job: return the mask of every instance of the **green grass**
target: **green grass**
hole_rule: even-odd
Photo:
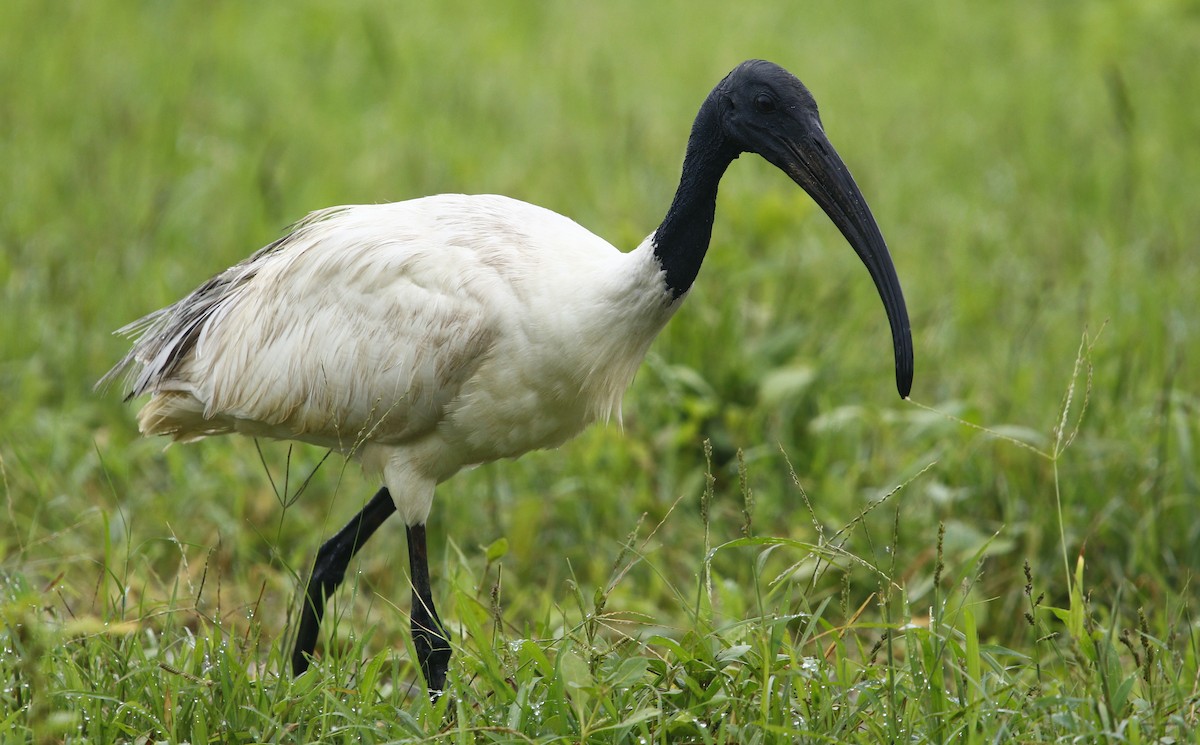
[[[1195,570],[1200,564],[1200,374],[1200,208],[1200,7],[1189,1],[971,5],[946,2],[608,4],[483,7],[454,1],[435,4],[18,2],[0,5],[0,737],[15,742],[391,741],[504,742],[1200,742],[1200,634]],[[285,675],[290,619],[313,553],[375,490],[356,469],[305,447],[225,438],[171,449],[137,438],[131,407],[90,387],[126,348],[110,331],[177,298],[316,208],[452,191],[501,192],[564,212],[623,248],[635,246],[660,220],[674,188],[690,118],[711,86],[737,62],[758,55],[793,69],[816,93],[829,135],[853,170],[890,242],[912,315],[918,366],[912,404],[895,399],[885,316],[863,269],[819,210],[774,168],[748,157],[734,164],[722,187],[712,250],[689,302],[656,344],[625,402],[625,429],[597,427],[563,448],[461,474],[442,488],[430,522],[435,594],[455,639],[449,696],[430,706],[410,658],[402,526],[384,526],[336,600],[313,671],[294,681]]]

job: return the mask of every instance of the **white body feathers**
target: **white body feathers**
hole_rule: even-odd
[[[620,401],[650,344],[680,303],[666,287],[650,239],[625,254],[574,222],[551,211],[505,197],[444,195],[391,204],[333,208],[312,214],[289,235],[220,274],[182,300],[122,329],[143,332],[129,354],[105,379],[129,369],[136,376],[131,395],[152,394],[138,415],[141,432],[186,441],[230,432],[315,443],[360,459],[368,473],[382,477],[407,525],[426,522],[435,486],[464,467],[560,444],[597,419],[620,416]]]

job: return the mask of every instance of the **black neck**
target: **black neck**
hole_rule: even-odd
[[[726,139],[720,127],[719,112],[719,93],[715,90],[703,104],[692,127],[679,186],[666,216],[654,235],[654,252],[664,270],[666,283],[673,296],[678,298],[688,291],[696,277],[710,242],[719,182],[728,166],[739,155],[739,150]]]

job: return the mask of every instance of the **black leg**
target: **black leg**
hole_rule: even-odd
[[[384,521],[397,510],[387,487],[382,487],[359,513],[318,551],[307,587],[292,658],[293,674],[297,676],[307,670],[314,650],[327,599],[344,579],[346,568],[353,557]]]
[[[435,610],[430,587],[425,526],[420,524],[407,527],[410,570],[413,592],[411,619],[412,637],[418,660],[432,696],[443,690],[451,651],[443,625]]]

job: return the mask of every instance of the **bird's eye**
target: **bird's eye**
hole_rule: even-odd
[[[761,93],[756,97],[754,102],[756,110],[760,113],[766,114],[774,112],[776,108],[776,103],[773,97],[765,93]]]

